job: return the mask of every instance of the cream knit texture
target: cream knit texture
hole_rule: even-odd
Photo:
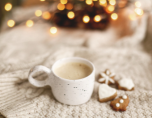
[[[110,46],[104,45],[98,39],[98,46],[95,37],[89,38],[88,35],[91,36],[91,34],[99,38],[96,32],[87,31],[81,30],[59,29],[60,33],[56,36],[51,36],[45,31],[42,29],[49,28],[48,24],[38,24],[31,28],[27,28],[23,26],[17,27],[11,30],[5,32],[0,35],[0,113],[4,116],[8,118],[152,118],[152,75],[151,77],[152,70],[151,53],[152,39],[148,38],[143,43],[143,39],[145,35],[145,31],[146,19],[140,25],[141,28],[135,31],[133,35],[127,36]],[[98,101],[98,97],[97,93],[99,84],[101,84],[97,82],[97,77],[96,78],[93,95],[89,101],[85,104],[77,106],[71,106],[62,104],[55,100],[51,92],[51,87],[38,88],[33,86],[29,83],[27,79],[30,68],[31,68],[37,65],[43,65],[51,68],[52,64],[57,60],[66,57],[74,57],[72,56],[82,57],[87,59],[91,61],[95,65],[96,71],[96,77],[102,71],[108,68],[114,71],[117,75],[121,75],[132,78],[134,82],[135,86],[135,91],[126,91],[118,90],[118,96],[126,94],[129,96],[130,100],[129,106],[125,112],[116,112],[112,110],[110,106],[110,102],[101,103]],[[152,26],[150,23],[148,27]],[[147,46],[151,44],[151,46]]]

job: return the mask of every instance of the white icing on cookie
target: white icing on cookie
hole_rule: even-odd
[[[118,83],[120,86],[125,88],[129,90],[130,90],[134,87],[134,83],[133,83],[132,79],[128,78],[124,78],[120,80],[119,79]]]
[[[116,103],[116,107],[119,107],[121,105],[118,103]]]
[[[122,103],[125,101],[122,99],[121,98],[119,102]]]
[[[112,88],[106,84],[100,84],[98,93],[99,95],[99,99],[107,98],[112,96],[118,91],[116,89]]]
[[[115,73],[112,73],[108,76],[112,77],[115,76]]]
[[[106,81],[105,80],[105,78],[101,78],[97,81],[102,82]]]
[[[104,80],[107,85],[109,81],[114,84],[115,82],[111,77],[115,76],[115,74],[114,73],[110,73],[109,69],[108,71],[107,69],[105,73],[104,72],[99,74],[103,77],[98,80],[100,82],[104,82]]]
[[[123,95],[122,97],[123,99],[127,99],[127,95]]]
[[[106,75],[110,75],[110,71],[108,69],[106,72]]]

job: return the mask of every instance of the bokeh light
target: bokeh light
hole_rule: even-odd
[[[95,23],[96,22],[100,22],[101,20],[101,16],[100,15],[96,15],[94,18]]]
[[[29,21],[26,21],[26,26],[28,27],[32,27],[34,24],[35,23],[31,20],[27,20]]]
[[[47,11],[45,11],[44,13],[43,11],[42,17],[43,19],[48,20],[51,18],[51,14]]]
[[[50,29],[50,33],[53,34],[57,33],[57,28],[55,27],[51,27]]]
[[[73,9],[73,5],[71,3],[67,3],[69,4],[66,4],[66,9],[71,10]]]
[[[136,20],[136,15],[134,14],[130,14],[129,17],[130,20]]]
[[[86,16],[83,16],[83,21],[84,23],[88,23],[90,21],[90,17],[88,15],[84,15]]]
[[[111,5],[115,5],[116,4],[116,0],[110,0],[109,3]]]
[[[67,4],[68,1],[66,0],[60,0],[61,4]]]
[[[43,2],[44,1],[46,0],[39,0]]]
[[[99,0],[99,4],[103,6],[106,6],[107,4],[106,0]]]
[[[4,8],[5,8],[6,11],[10,11],[12,8],[12,4],[10,3],[6,3]]]
[[[117,13],[113,13],[112,12],[111,17],[113,20],[117,20],[118,18],[118,17]]]
[[[115,7],[111,5],[109,6],[108,6],[106,11],[109,13],[114,11]]]
[[[89,5],[90,5],[94,2],[91,0],[86,0],[86,4]]]
[[[65,9],[65,5],[60,3],[57,5],[57,8],[60,10],[64,10]]]
[[[70,11],[70,13],[69,11],[67,15],[69,19],[73,19],[75,16],[74,12],[72,11]]]
[[[36,16],[39,17],[42,15],[42,11],[40,10],[36,10],[35,13]]]
[[[13,20],[8,20],[7,24],[9,27],[13,27],[15,25],[15,21]]]
[[[143,11],[141,8],[137,8],[136,7],[135,12],[137,15],[142,16],[144,12]]]
[[[136,7],[141,7],[141,3],[138,1],[136,1],[135,4]]]

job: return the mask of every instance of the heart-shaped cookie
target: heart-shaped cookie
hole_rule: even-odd
[[[114,99],[117,95],[117,90],[113,88],[112,88],[106,84],[100,84],[98,92],[99,97],[99,101],[102,102],[106,102]]]

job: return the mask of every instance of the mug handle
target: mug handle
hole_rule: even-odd
[[[43,71],[47,73],[48,75],[48,77],[51,72],[52,71],[48,68],[44,66],[40,65],[38,66],[36,66],[30,70],[28,78],[29,82],[33,85],[37,87],[43,87],[47,85],[49,85],[49,77],[46,79],[42,81],[37,80],[32,77],[36,72],[38,72]]]

